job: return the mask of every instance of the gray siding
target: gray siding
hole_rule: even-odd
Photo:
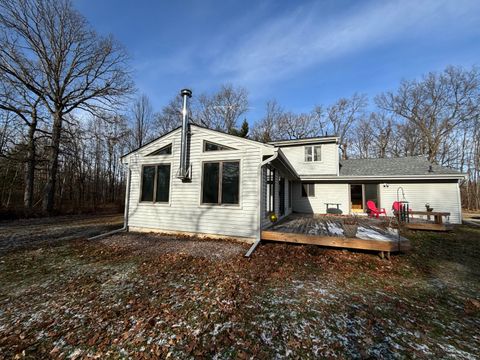
[[[259,178],[258,169],[262,156],[262,145],[192,126],[192,130],[190,153],[190,162],[192,166],[192,181],[184,183],[175,176],[179,166],[180,138],[180,130],[158,140],[127,157],[124,161],[128,163],[132,172],[129,213],[129,226],[160,230],[192,232],[240,237],[255,237],[258,226],[258,204]],[[240,160],[240,206],[229,206],[201,205],[201,191],[202,161]],[[156,204],[140,202],[141,165],[171,163],[171,181],[170,200],[169,204]],[[226,151],[202,152],[204,139],[238,149]],[[173,141],[172,155],[152,156],[144,156],[165,145]]]
[[[434,210],[432,211],[451,212],[449,222],[455,224],[461,223],[461,204],[458,186],[458,182],[438,182],[434,183],[388,183],[388,188],[380,184],[380,199],[381,207],[386,208],[388,215],[393,215],[392,210],[392,204],[397,198],[397,189],[401,186],[404,190],[406,199],[409,203],[410,209],[421,211],[425,211],[425,204],[429,203]],[[400,197],[401,200],[401,192]]]
[[[315,162],[305,162],[305,145],[281,147],[281,150],[285,156],[299,175],[338,175],[339,167],[339,163],[338,146],[334,143],[326,143],[321,145],[321,161]]]

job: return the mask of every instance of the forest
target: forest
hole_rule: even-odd
[[[150,99],[136,89],[130,68],[130,58],[126,49],[113,36],[100,36],[68,0],[0,0],[0,217],[90,212],[109,210],[121,211],[124,202],[125,184],[125,169],[119,161],[122,155],[179,126],[181,119],[181,98],[175,95],[162,109],[154,109]],[[478,67],[465,68],[451,65],[440,71],[433,71],[415,79],[400,79],[397,88],[392,91],[386,90],[371,98],[362,93],[354,93],[325,105],[320,98],[307,113],[292,112],[274,99],[266,102],[263,117],[256,119],[247,118],[249,110],[249,89],[229,83],[219,84],[215,91],[194,93],[191,105],[191,122],[231,134],[265,142],[276,140],[332,135],[339,136],[342,159],[423,155],[432,162],[459,170],[468,176],[461,184],[463,205],[465,209],[480,210],[480,75]]]

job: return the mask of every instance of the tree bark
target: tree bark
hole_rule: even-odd
[[[28,141],[27,150],[26,165],[26,169],[24,177],[25,181],[24,198],[24,207],[27,209],[31,209],[33,205],[34,187],[35,174],[36,160],[36,153],[35,134],[37,125],[37,121],[36,110],[32,110],[32,119],[28,132]]]
[[[49,166],[46,184],[44,190],[42,208],[42,210],[48,214],[52,213],[54,209],[54,199],[55,195],[56,181],[58,169],[58,160],[60,149],[60,143],[62,128],[63,117],[62,112],[57,110],[53,115],[53,121],[54,119],[53,127],[50,151],[48,162]]]

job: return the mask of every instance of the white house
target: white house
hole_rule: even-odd
[[[261,230],[271,225],[269,214],[274,213],[281,218],[293,212],[322,214],[333,210],[345,214],[366,212],[366,200],[373,200],[379,208],[385,208],[390,216],[393,202],[404,195],[411,208],[421,210],[428,204],[436,210],[450,213],[449,222],[455,224],[462,222],[459,181],[465,176],[451,169],[431,164],[423,157],[339,160],[338,137],[319,137],[307,139],[279,141],[266,144],[205,128],[187,121],[186,104],[191,92],[184,90],[184,121],[182,126],[122,157],[122,163],[128,165],[128,171],[125,220],[129,230],[137,231],[156,231],[206,235],[210,237],[231,237],[252,241],[259,239]]]

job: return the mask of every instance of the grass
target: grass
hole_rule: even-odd
[[[0,358],[24,357],[29,358],[159,358],[316,358],[320,357],[365,358],[370,357],[395,358],[399,357],[476,358],[480,347],[480,228],[459,226],[449,233],[412,232],[405,235],[411,240],[413,250],[410,254],[392,256],[391,261],[381,260],[374,254],[324,249],[319,247],[267,243],[260,246],[249,260],[242,256],[247,246],[223,242],[208,242],[212,249],[239,248],[225,257],[197,256],[190,251],[163,251],[165,241],[157,241],[150,235],[117,235],[94,243],[80,239],[47,246],[15,250],[0,256]]]

